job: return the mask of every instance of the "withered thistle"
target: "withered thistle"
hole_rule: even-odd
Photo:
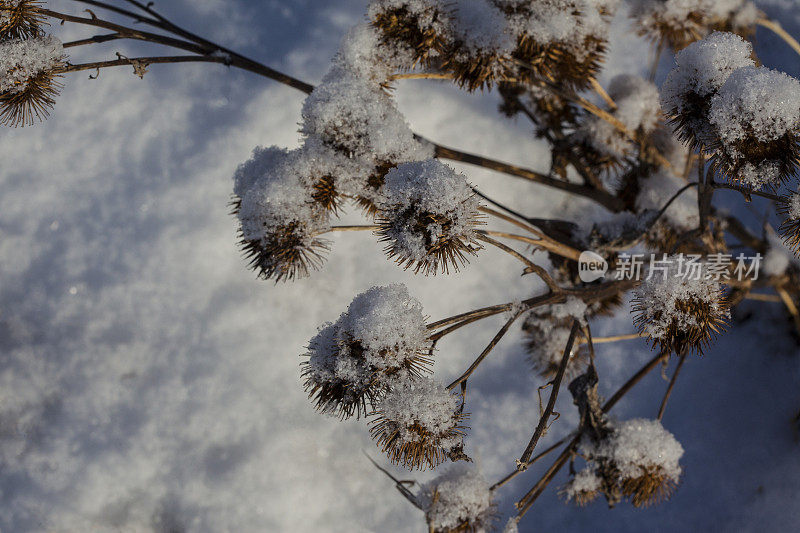
[[[24,39],[39,36],[42,32],[42,26],[45,20],[45,16],[40,12],[43,2],[40,0],[0,0],[0,40],[15,39]]]

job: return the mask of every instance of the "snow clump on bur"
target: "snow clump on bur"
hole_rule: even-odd
[[[40,74],[49,72],[62,64],[65,58],[62,43],[53,36],[39,36],[26,39],[13,39],[0,43],[0,94],[16,94],[27,89],[29,82]]]
[[[427,371],[431,361],[426,357],[431,347],[420,302],[410,296],[405,286],[400,283],[383,287],[374,287],[356,296],[336,322],[324,325],[309,344],[308,359],[304,373],[307,391],[316,396],[319,410],[347,417],[357,411],[362,415],[367,403],[373,404],[388,388],[401,385]]]
[[[391,98],[376,84],[370,84],[346,69],[335,67],[324,77],[322,82],[305,101],[302,111],[303,122],[302,131],[305,135],[319,137],[327,144],[351,156],[372,161],[377,164],[386,162],[397,163],[424,159],[432,156],[431,149],[416,140],[404,116],[398,111]]]
[[[565,486],[562,491],[563,496],[569,501],[574,501],[578,503],[586,503],[590,496],[597,493],[601,488],[602,480],[592,468],[585,468],[577,473]]]
[[[441,382],[425,377],[407,381],[389,390],[379,404],[370,431],[377,444],[389,457],[392,462],[410,469],[421,468],[434,468],[449,457],[454,460],[463,457],[463,427],[461,423],[465,416],[460,410],[461,401],[459,396],[446,388]]]
[[[453,13],[454,35],[462,44],[458,52],[468,57],[473,57],[486,54],[495,54],[502,55],[511,53],[516,45],[515,35],[509,31],[506,18],[502,12],[488,0],[459,0]]]
[[[477,467],[471,464],[458,464],[451,466],[439,476],[422,486],[417,497],[425,511],[428,524],[435,531],[453,531],[464,525],[471,527],[470,531],[488,527],[494,519],[495,502],[490,486]]]
[[[709,275],[708,264],[698,261],[692,261],[689,256],[665,256],[660,264],[652,268],[647,277],[634,292],[633,310],[636,314],[634,321],[642,335],[649,337],[654,344],[678,354],[691,350],[701,353],[703,349],[724,327],[726,319],[730,316],[728,308],[724,301],[720,281]]]
[[[659,421],[639,418],[616,423],[612,434],[588,450],[593,460],[602,458],[612,462],[621,477],[631,479],[639,477],[648,469],[656,469],[674,483],[678,481],[682,472],[679,462],[685,451],[672,434],[664,428]]]
[[[438,267],[446,268],[451,264],[457,268],[463,260],[465,253],[475,253],[469,244],[474,242],[477,234],[475,229],[479,216],[479,202],[463,175],[437,160],[429,160],[403,164],[387,173],[382,196],[378,201],[382,240],[389,243],[387,250],[389,254],[410,265],[417,262],[425,264],[426,272],[435,272]]]
[[[348,70],[360,78],[374,82],[381,83],[387,80],[389,76],[398,71],[410,68],[414,62],[413,49],[400,43],[390,43],[383,41],[377,28],[371,24],[364,23],[354,26],[343,39],[336,55],[332,61],[335,66]]]
[[[703,40],[692,43],[676,55],[676,65],[669,73],[661,88],[661,104],[665,113],[673,118],[673,122],[680,128],[681,137],[694,143],[707,144],[715,139],[713,127],[708,121],[707,115],[711,97],[720,89],[734,70],[754,65],[751,55],[752,49],[751,44],[733,33],[715,32]]]

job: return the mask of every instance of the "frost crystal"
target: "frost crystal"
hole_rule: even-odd
[[[41,74],[50,72],[64,62],[64,53],[62,43],[57,39],[51,36],[40,36],[26,39],[13,39],[0,43],[0,94],[6,93],[15,94],[23,91],[27,88],[30,81]]]
[[[638,478],[649,468],[657,468],[673,482],[677,482],[682,472],[679,461],[684,452],[683,448],[670,432],[664,429],[659,420],[632,419],[617,424],[611,436],[599,443],[591,453],[593,458],[603,458],[612,462],[622,478]]]
[[[495,506],[490,486],[477,468],[470,464],[458,464],[451,466],[439,476],[421,487],[418,498],[426,512],[426,518],[430,527],[435,531],[453,531],[465,525],[475,530],[488,527],[493,520]]]
[[[792,193],[790,197],[788,204],[789,206],[788,213],[791,219],[800,219],[800,194],[796,193]]]

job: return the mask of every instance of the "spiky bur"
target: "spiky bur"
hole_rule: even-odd
[[[738,36],[728,33],[715,32],[701,41],[693,43],[682,50],[675,57],[676,66],[671,70],[661,88],[661,106],[680,139],[694,150],[700,150],[714,142],[717,137],[708,116],[712,98],[720,89],[734,70],[742,67],[753,66],[751,45]]]
[[[586,87],[590,78],[596,75],[604,56],[609,22],[616,8],[616,2],[610,1],[589,2],[578,0],[539,1],[511,0],[494,0],[494,4],[507,16],[509,33],[516,36],[516,46],[511,55],[512,77],[517,81],[526,83],[542,80],[575,89]]]
[[[256,149],[251,160],[239,167],[235,176],[233,208],[240,223],[240,245],[252,268],[264,279],[287,281],[308,276],[310,272],[321,267],[329,243],[317,236],[327,231],[330,214],[335,205],[329,197],[321,199],[317,185],[330,175],[314,164],[316,160],[303,148],[290,152],[274,147],[266,149]]]
[[[426,64],[437,58],[452,40],[449,2],[440,0],[373,0],[368,7],[367,16],[380,33],[382,42],[387,46],[403,45],[413,51],[412,63],[409,68],[419,63]]]
[[[637,0],[631,4],[630,16],[634,19],[639,34],[648,38],[657,43],[664,43],[674,50],[681,50],[691,43],[700,39],[707,34],[710,21],[708,10],[715,0]]]
[[[466,417],[458,395],[446,389],[442,383],[429,378],[424,378],[404,383],[388,391],[376,410],[370,431],[372,438],[393,463],[412,470],[434,468],[448,459],[463,458],[463,438],[466,428],[463,424]]]
[[[649,271],[648,278],[634,292],[632,303],[634,323],[640,334],[649,338],[652,345],[665,352],[680,354],[687,352],[703,353],[704,349],[724,330],[730,315],[728,306],[719,281],[709,276],[706,263],[690,261],[686,256],[670,256],[665,255],[658,271]]]
[[[615,481],[622,493],[635,507],[645,507],[668,499],[673,493],[679,482],[682,471],[679,461],[685,450],[669,431],[665,430],[658,420],[633,419],[614,424],[613,432],[605,438],[597,442],[583,441],[580,452],[589,460],[591,466],[605,464],[607,472],[601,475],[604,481]]]
[[[452,269],[456,271],[467,262],[467,255],[474,255],[479,248],[476,238],[476,226],[480,223],[479,202],[464,177],[437,160],[431,160],[402,164],[387,174],[382,196],[378,204],[379,212],[376,218],[379,228],[377,232],[381,241],[387,243],[385,250],[389,257],[405,268],[413,268],[415,273],[436,274],[439,270],[446,274]]]
[[[730,32],[735,33],[746,39],[752,40],[755,35],[757,21],[765,16],[755,5],[754,3],[748,0],[718,0],[711,3],[707,10],[708,15],[710,19],[710,26],[713,30]]]
[[[409,380],[415,380],[430,372],[433,362],[430,356],[431,348],[421,304],[409,295],[405,285],[396,284],[384,287],[374,287],[356,297],[336,322],[324,325],[309,344],[308,359],[302,363],[305,390],[320,411],[340,418],[359,417],[369,413],[389,389]]]
[[[471,464],[462,464],[450,465],[444,472],[434,479],[422,486],[416,498],[424,510],[429,529],[435,533],[476,533],[489,530],[497,518],[497,510],[493,492],[490,490],[490,486],[477,467]]]
[[[588,311],[587,305],[580,299],[570,296],[564,304],[557,304],[532,310],[523,324],[522,328],[525,335],[525,345],[533,370],[546,379],[552,379],[558,371],[571,331],[572,323],[576,319],[583,321]],[[565,379],[570,380],[584,371],[589,361],[587,346],[575,342],[566,368]]]
[[[793,192],[783,197],[783,201],[778,205],[777,212],[785,217],[779,229],[779,232],[783,239],[785,245],[792,249],[797,254],[800,250],[800,194]]]
[[[65,56],[61,42],[51,36],[37,36],[23,39],[15,38],[0,43],[0,124],[12,126],[21,126],[32,125],[36,119],[43,120],[48,117],[61,88],[58,69],[64,65]]]
[[[42,26],[45,20],[45,16],[40,11],[43,2],[39,0],[0,0],[0,41],[11,39],[25,39],[39,36],[42,32]]]
[[[597,474],[594,469],[587,467],[573,476],[563,488],[559,491],[562,497],[568,502],[572,502],[581,507],[585,506],[594,501],[600,493],[602,485],[602,479]]]
[[[794,176],[800,161],[800,82],[786,74],[763,67],[748,66],[735,70],[711,99],[708,119],[715,129],[716,141],[709,146],[715,151],[710,162],[715,173],[753,188],[773,188]]]

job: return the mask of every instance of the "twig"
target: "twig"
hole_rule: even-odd
[[[224,58],[213,56],[196,56],[189,55],[185,56],[170,56],[150,57],[128,58],[121,58],[116,60],[79,64],[69,64],[62,68],[56,69],[56,73],[66,73],[120,66],[134,66],[140,64],[146,65],[155,64],[205,62],[225,63]]]
[[[605,337],[598,337],[591,339],[593,344],[598,344],[611,343],[621,341],[639,339],[643,337],[637,333],[627,334]],[[589,339],[583,339],[579,341],[581,344],[585,344],[589,342]]]
[[[477,358],[463,374],[449,385],[447,387],[448,390],[452,390],[457,386],[466,381],[507,332],[513,324],[523,312],[522,310],[517,310],[507,321]]]
[[[657,418],[660,422],[662,420],[665,412],[666,406],[676,382],[678,376],[687,357],[687,352],[683,352],[680,356],[678,363],[666,391],[659,408]]]
[[[792,298],[786,290],[786,289],[781,286],[777,286],[775,289],[777,293],[783,302],[793,319],[796,328],[800,333],[800,313]]]
[[[713,189],[726,189],[739,192],[744,196],[747,201],[749,201],[749,196],[757,196],[783,203],[785,199],[778,195],[742,187],[727,183],[719,183],[715,182],[710,184]]]
[[[601,85],[594,77],[590,77],[589,81],[593,89],[606,103],[610,109],[615,110],[617,109],[617,105],[614,101]]]
[[[427,79],[448,80],[452,80],[453,78],[451,74],[443,73],[426,73],[400,73],[389,76],[388,81],[400,80]]]
[[[495,240],[487,236],[482,231],[478,231],[478,239],[484,242],[491,244],[501,250],[518,259],[526,265],[525,273],[536,273],[554,293],[561,291],[558,285],[544,268],[534,263],[529,259],[525,257],[506,245]]]
[[[570,334],[569,338],[556,375],[552,383],[552,390],[546,407],[528,445],[524,451],[521,457],[517,462],[518,469],[524,470],[528,467],[528,462],[535,447],[545,430],[550,417],[553,412],[567,364],[571,355],[576,336],[580,330],[580,322],[575,318]]]
[[[535,239],[520,235],[503,232],[488,230],[480,230],[483,234],[525,242],[532,245],[549,251],[566,258],[578,261],[581,252],[572,247],[555,240],[548,238]]]
[[[759,19],[755,23],[770,30],[778,36],[792,48],[793,48],[796,53],[800,54],[800,43],[792,37],[789,33],[784,30],[778,22],[767,19]]]

